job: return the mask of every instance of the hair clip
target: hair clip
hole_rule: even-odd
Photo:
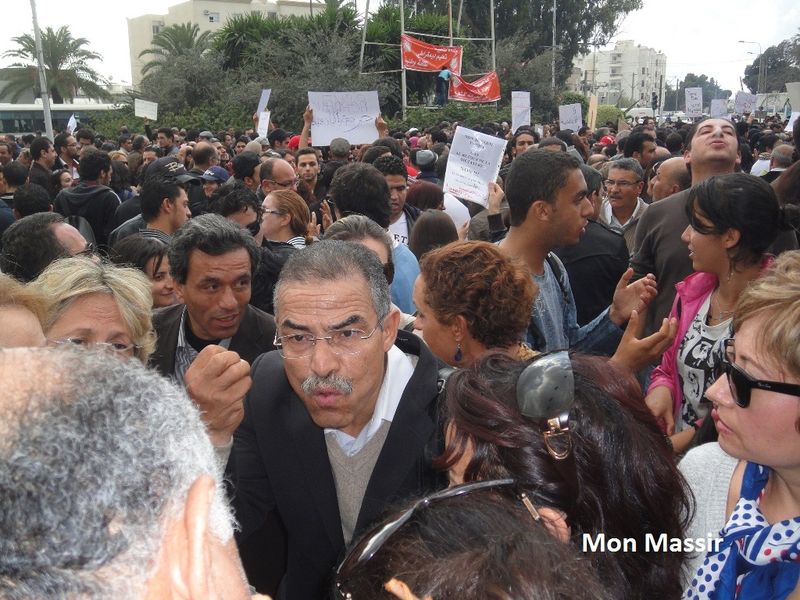
[[[562,460],[568,457],[572,450],[572,441],[569,431],[569,412],[574,403],[574,376],[567,351],[559,351],[539,357],[525,368],[518,379],[516,390],[518,406],[522,414],[529,418],[542,422],[544,441],[549,454],[556,460]]]

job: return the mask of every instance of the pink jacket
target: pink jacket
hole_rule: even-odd
[[[719,282],[716,275],[704,272],[695,272],[676,284],[676,296],[668,318],[678,318],[677,333],[671,346],[663,353],[661,364],[652,372],[648,393],[657,386],[665,386],[670,390],[673,401],[673,415],[676,420],[679,416],[683,400],[682,389],[677,368],[677,358],[678,350],[691,324],[705,300],[713,291]],[[762,260],[762,270],[771,265],[774,260],[770,255]]]

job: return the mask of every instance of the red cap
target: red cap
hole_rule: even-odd
[[[300,140],[300,136],[298,135],[294,135],[289,139],[288,144],[288,148],[293,151],[295,151],[298,149]]]
[[[603,136],[599,141],[599,145],[600,144],[604,146],[614,143],[615,143],[615,138],[611,136],[607,135]]]

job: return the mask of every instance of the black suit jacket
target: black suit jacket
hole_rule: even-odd
[[[236,334],[232,337],[229,349],[238,353],[240,357],[252,364],[259,355],[274,349],[275,323],[272,316],[248,305],[243,319]],[[175,364],[175,355],[181,318],[184,309],[184,305],[176,305],[155,310],[153,314],[153,323],[157,336],[156,348],[149,360],[149,364],[154,367],[162,374],[169,377],[173,377]]]
[[[325,597],[330,584],[332,569],[343,554],[344,544],[335,485],[322,429],[313,422],[302,401],[290,387],[278,351],[259,357],[253,365],[253,386],[245,401],[245,417],[235,435],[229,470],[234,490],[233,504],[242,529],[237,537],[244,564],[269,560],[267,556],[247,557],[248,537],[257,533],[269,511],[277,511],[288,534],[288,559],[283,592],[289,599],[309,599]],[[416,336],[400,331],[396,344],[403,352],[420,356],[413,375],[405,389],[385,442],[368,483],[356,526],[355,537],[377,520],[390,506],[403,499],[443,487],[446,483],[445,475],[432,471],[431,460],[442,449],[437,410],[438,385],[438,362]]]

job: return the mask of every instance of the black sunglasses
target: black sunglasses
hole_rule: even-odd
[[[469,494],[476,491],[508,487],[516,487],[514,479],[491,480],[477,481],[447,488],[424,497],[413,503],[409,508],[402,512],[392,521],[380,524],[368,534],[364,536],[360,542],[352,547],[338,567],[335,576],[335,588],[337,596],[344,599],[351,599],[352,595],[347,589],[347,583],[354,570],[368,562],[380,549],[392,535],[411,519],[415,512],[435,502]],[[526,493],[515,493],[535,520],[541,519]]]
[[[723,341],[724,351],[721,362],[715,369],[715,379],[725,374],[727,378],[732,397],[738,406],[746,409],[750,404],[752,388],[772,392],[800,396],[800,384],[795,384],[755,379],[743,369],[735,364],[735,357],[734,338],[728,338]]]

